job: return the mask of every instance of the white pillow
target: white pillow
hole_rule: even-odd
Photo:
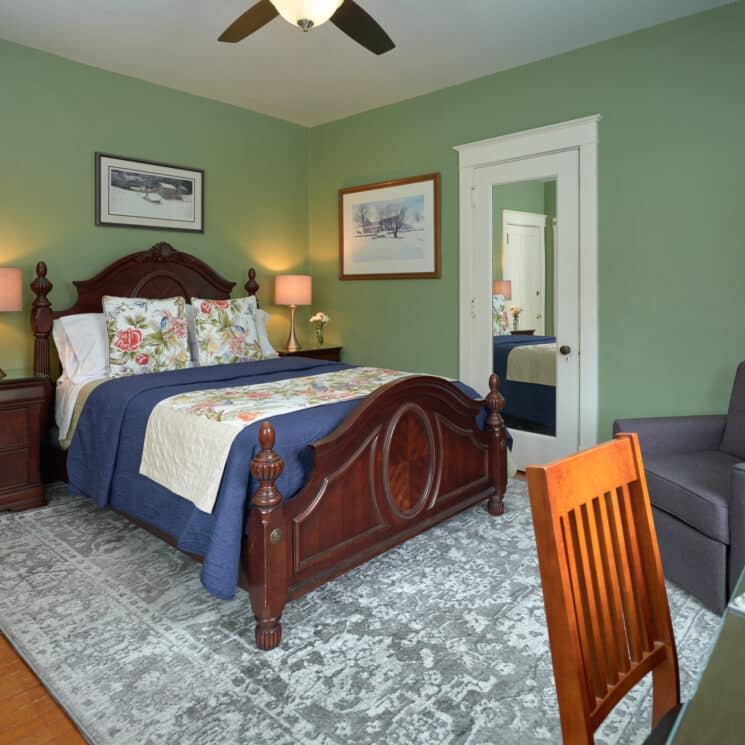
[[[53,328],[53,336],[63,367],[63,378],[77,383],[108,376],[108,337],[103,313],[89,313],[64,316],[54,321]]]
[[[57,382],[64,382],[73,378],[77,369],[77,362],[63,325],[60,318],[53,321],[52,335],[54,342],[62,368],[62,373]]]
[[[279,356],[277,352],[270,343],[267,332],[267,322],[270,317],[268,313],[261,309],[257,309],[256,314],[256,324],[259,343],[265,359]]]

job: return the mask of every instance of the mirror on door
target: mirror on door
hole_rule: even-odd
[[[494,370],[500,377],[506,402],[503,415],[508,428],[552,436],[556,436],[556,336],[555,260],[557,243],[557,182],[555,178],[492,186],[492,306],[493,362]]]

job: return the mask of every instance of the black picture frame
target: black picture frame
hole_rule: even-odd
[[[101,152],[95,152],[95,224],[99,226],[122,227],[197,233],[204,233],[205,172],[201,169],[181,166],[162,162],[132,158]]]

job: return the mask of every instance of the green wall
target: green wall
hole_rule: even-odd
[[[88,278],[115,259],[163,240],[203,258],[242,289],[249,265],[256,265],[263,300],[272,301],[272,275],[283,270],[307,270],[307,177],[309,129],[237,108],[89,67],[0,40],[0,266],[20,266],[29,282],[38,259],[46,260],[54,289],[50,297],[55,307],[66,308],[74,299],[72,280]],[[95,150],[205,169],[205,234],[94,226],[94,154]],[[0,366],[10,370],[31,362],[28,312],[0,314]],[[270,332],[275,340],[285,340],[288,326],[287,308],[275,314]],[[27,290],[24,302],[29,309],[33,294]]]
[[[745,171],[745,4],[742,2],[312,129],[309,192],[309,258],[319,300],[333,319],[328,335],[343,340],[348,360],[453,375],[458,373],[458,170],[454,145],[598,113],[602,115],[599,152],[600,436],[608,437],[614,416],[720,411],[726,406],[736,363],[745,357],[745,291],[745,248],[742,237],[742,175]],[[435,171],[442,173],[442,279],[340,282],[337,278],[337,188]]]

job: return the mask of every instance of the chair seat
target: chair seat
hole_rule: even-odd
[[[728,501],[730,490],[730,472],[733,465],[740,462],[739,458],[717,450],[665,455],[650,455],[645,457],[645,466],[651,503],[657,508],[681,520],[705,535],[726,545],[730,542]]]
[[[668,711],[653,730],[649,736],[644,740],[644,745],[665,745],[670,734],[676,722],[682,708],[682,704],[679,704]]]

